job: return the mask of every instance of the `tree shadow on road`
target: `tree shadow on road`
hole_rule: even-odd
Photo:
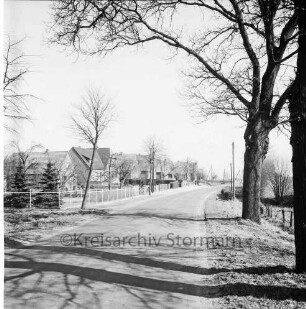
[[[122,262],[132,264],[137,264],[145,266],[157,268],[161,268],[165,270],[177,271],[196,274],[203,275],[212,275],[220,273],[229,272],[241,273],[250,274],[268,274],[289,272],[293,271],[288,268],[284,266],[257,267],[235,268],[231,269],[227,268],[205,268],[194,266],[184,265],[177,263],[157,260],[145,257],[138,257],[130,255],[111,252],[80,247],[71,247],[49,246],[45,246],[35,245],[33,246],[25,246],[24,249],[30,249],[35,250],[48,251],[51,253],[62,253],[73,254],[81,256],[93,257],[98,258],[105,260],[109,260]]]
[[[22,248],[18,252],[19,256],[12,256],[11,260],[6,261],[5,266],[8,269],[23,269],[27,271],[19,275],[7,276],[4,282],[16,281],[15,289],[18,290],[18,281],[34,274],[43,274],[51,272],[57,273],[67,276],[71,275],[76,276],[83,282],[87,280],[115,285],[122,285],[126,287],[142,288],[157,291],[162,291],[168,293],[176,293],[208,298],[215,298],[235,295],[240,297],[247,296],[252,296],[258,298],[267,298],[277,300],[291,299],[301,301],[306,301],[306,289],[302,288],[268,285],[258,285],[246,283],[238,283],[215,285],[199,285],[158,279],[95,268],[59,263],[37,261],[33,259],[25,259]],[[45,246],[31,246],[23,248],[25,249],[40,250],[37,252],[61,253],[67,254],[66,259],[70,256],[91,257],[106,260],[125,262],[127,265],[131,263],[151,267],[159,268],[165,271],[169,270],[196,274],[201,275],[210,275],[231,272],[253,274],[267,274],[289,272],[291,271],[284,266],[266,267],[257,267],[233,269],[221,268],[202,268],[178,264],[179,263],[160,261],[148,258],[141,258],[128,255],[83,248],[67,247]],[[64,283],[69,291],[69,281],[65,279]],[[70,301],[76,296],[71,291]]]

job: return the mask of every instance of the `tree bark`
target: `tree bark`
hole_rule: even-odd
[[[270,131],[262,119],[255,119],[248,123],[244,136],[246,147],[244,158],[243,188],[243,207],[242,218],[251,220],[260,224],[260,202],[261,178],[262,164],[268,149],[269,140],[268,137]]]
[[[306,272],[306,4],[304,0],[296,0],[295,5],[299,15],[298,20],[298,25],[300,33],[298,41],[298,51],[296,76],[289,99],[289,105],[291,128],[291,138],[290,142],[292,146],[293,156],[292,155],[293,171],[294,207],[295,242],[296,250],[296,272]]]
[[[93,145],[93,151],[89,168],[88,176],[87,178],[85,190],[82,202],[81,209],[85,209],[87,195],[90,184],[90,182],[92,171],[94,159],[95,154],[96,150],[97,141],[95,141],[95,143]]]

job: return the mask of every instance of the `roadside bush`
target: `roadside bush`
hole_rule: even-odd
[[[230,189],[230,187],[225,187],[227,188],[223,188],[221,191],[221,195],[220,193],[219,197],[224,200],[228,200],[232,199],[232,193]]]
[[[235,191],[235,197],[238,199],[242,199],[243,195],[242,187],[237,187]]]
[[[266,205],[267,204],[275,206],[278,206],[293,207],[294,197],[293,195],[287,195],[282,198],[282,201],[276,198],[263,198],[261,199],[262,203]]]
[[[48,208],[57,209],[60,207],[59,203],[58,194],[53,194],[46,192],[44,193],[36,194],[35,198],[33,200],[33,204],[35,207],[42,208]],[[61,203],[63,201],[60,201],[60,205]]]
[[[219,193],[219,198],[223,199],[224,200],[231,200],[233,198],[233,194],[230,187],[226,187],[222,189],[220,195]],[[242,199],[242,187],[237,187],[235,190],[235,198],[240,199]]]

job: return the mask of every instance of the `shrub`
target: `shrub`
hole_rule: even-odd
[[[12,193],[8,195],[5,195],[4,198],[4,207],[23,208],[29,206],[29,194],[27,193]]]
[[[220,198],[224,200],[228,200],[232,199],[232,193],[229,187],[227,187],[221,190]]]

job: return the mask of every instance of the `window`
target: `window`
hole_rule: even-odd
[[[101,171],[95,170],[93,170],[92,173],[91,177],[91,181],[98,181],[96,182],[100,181],[98,182],[102,181],[102,175]]]
[[[161,180],[161,172],[156,172],[156,178],[157,180]]]

